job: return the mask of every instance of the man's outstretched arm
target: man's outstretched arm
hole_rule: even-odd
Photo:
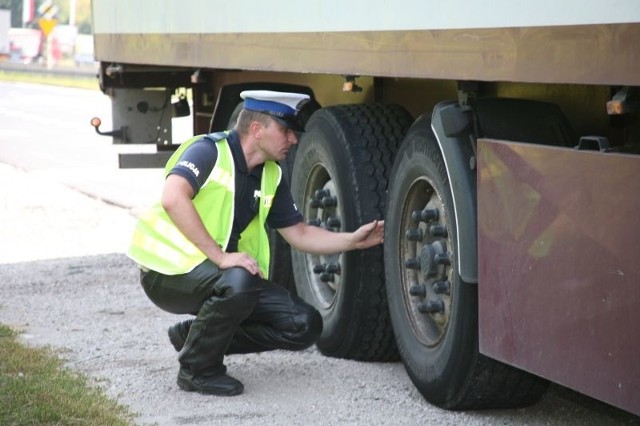
[[[285,240],[295,248],[301,251],[317,254],[328,254],[367,248],[383,243],[384,231],[384,221],[379,220],[375,220],[371,222],[363,225],[353,232],[332,232],[319,227],[308,225],[302,222],[289,227],[278,229],[278,230]]]

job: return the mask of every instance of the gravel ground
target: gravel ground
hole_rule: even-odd
[[[474,412],[447,412],[427,404],[413,386],[400,363],[364,363],[323,357],[315,348],[299,353],[279,351],[261,354],[229,356],[226,361],[230,373],[245,384],[245,393],[236,397],[213,397],[180,391],[176,385],[177,357],[165,334],[166,328],[181,317],[162,312],[147,300],[138,283],[137,269],[122,253],[127,244],[134,218],[129,211],[81,194],[58,183],[44,172],[24,172],[0,163],[0,322],[19,328],[23,340],[30,344],[56,348],[69,367],[88,374],[108,395],[131,408],[137,415],[136,424],[181,425],[215,424],[226,425],[401,425],[418,424],[459,425],[547,425],[551,424],[582,425],[640,424],[640,419],[554,385],[539,404],[527,409]]]

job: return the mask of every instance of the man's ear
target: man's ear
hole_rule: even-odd
[[[261,122],[256,121],[252,121],[249,127],[249,132],[251,136],[259,140],[262,136],[262,130],[264,127]]]

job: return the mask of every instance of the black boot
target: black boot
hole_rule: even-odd
[[[226,368],[224,364],[218,372],[211,372],[195,376],[186,368],[180,368],[177,379],[177,383],[180,388],[186,391],[195,391],[201,393],[222,396],[231,396],[241,394],[244,389],[243,383],[226,374]]]
[[[178,386],[184,390],[217,395],[237,395],[243,391],[243,384],[226,374],[226,368],[223,364],[223,357],[240,323],[249,316],[257,303],[258,295],[253,282],[255,278],[242,268],[233,268],[224,272],[220,281],[214,288],[214,295],[204,301],[196,317],[191,324],[184,345],[180,351],[179,358],[181,367],[177,379]]]

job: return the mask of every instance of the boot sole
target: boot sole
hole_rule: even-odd
[[[241,394],[244,389],[244,385],[237,388],[231,389],[227,391],[218,391],[211,389],[204,389],[194,386],[191,382],[178,380],[177,384],[179,388],[185,391],[192,392],[194,391],[199,393],[208,395],[225,396],[233,396]]]

